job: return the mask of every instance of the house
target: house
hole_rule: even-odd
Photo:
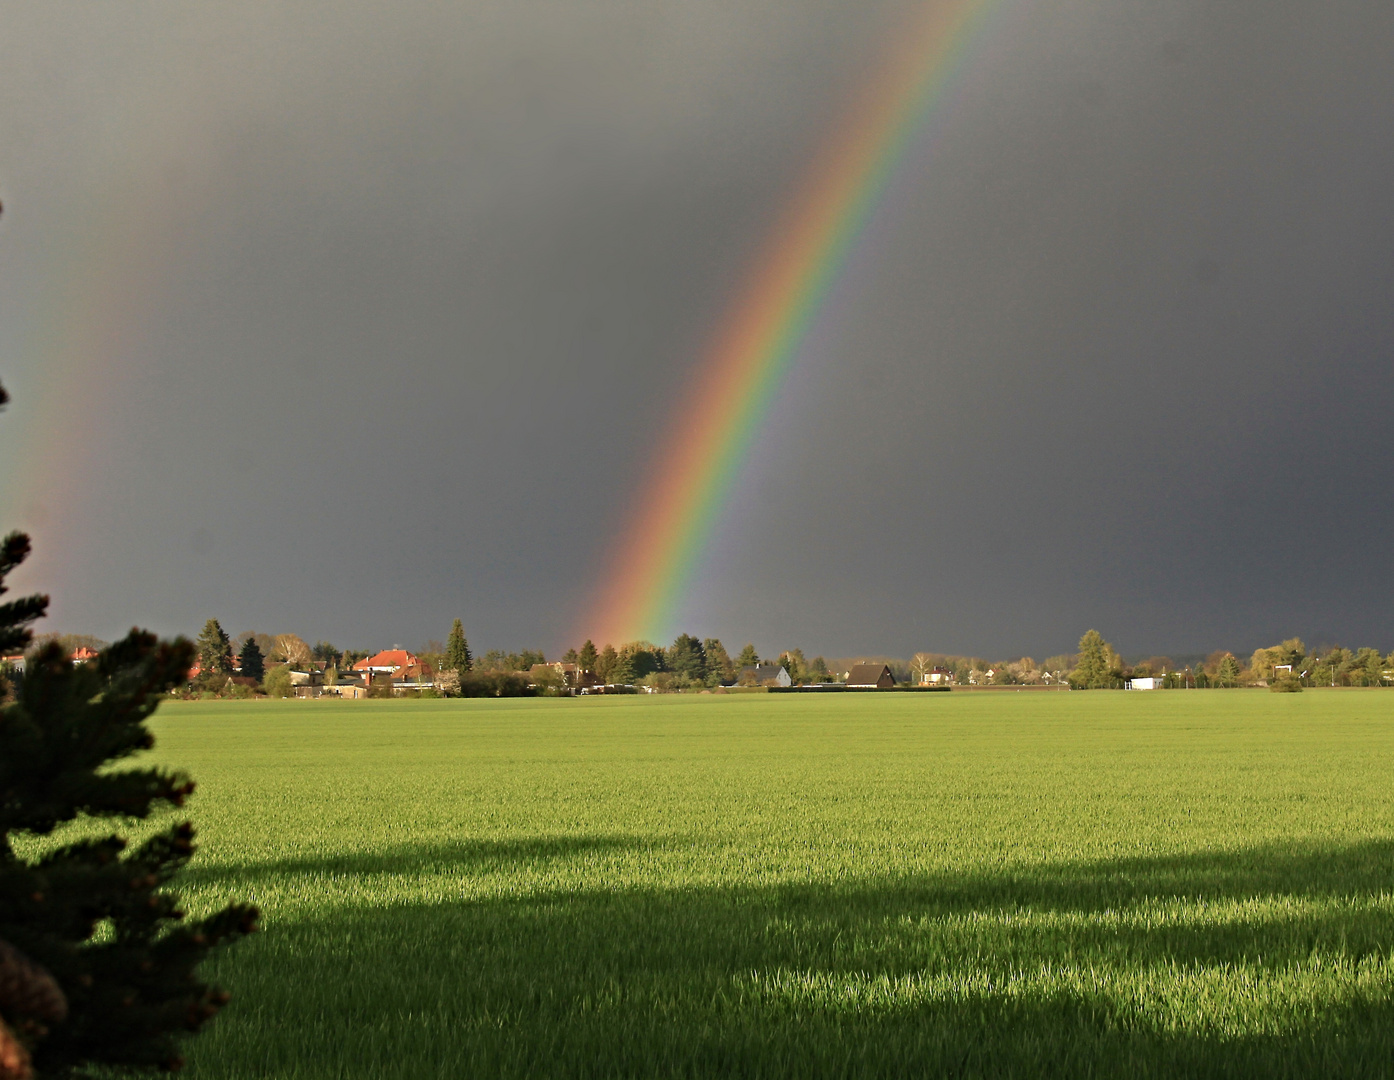
[[[846,684],[849,688],[889,688],[895,686],[895,680],[888,666],[884,664],[865,663],[854,665],[847,674]]]
[[[391,674],[404,667],[420,667],[420,661],[415,655],[398,648],[385,650],[357,662],[352,667],[353,672],[373,674]]]
[[[544,676],[549,672],[555,673],[562,686],[572,690],[589,688],[598,684],[600,680],[591,669],[584,669],[574,663],[558,662],[531,665],[529,673],[530,684],[535,686],[540,676]]]
[[[70,658],[72,663],[76,666],[84,664],[99,657],[99,651],[86,646],[81,646],[72,653]]]
[[[948,685],[953,681],[954,673],[950,670],[940,667],[936,667],[923,673],[921,679],[921,685]]]
[[[12,671],[20,674],[24,674],[26,663],[26,657],[22,654],[15,654],[0,658],[0,663],[7,667]]]
[[[746,666],[740,670],[737,682],[741,685],[777,685],[785,688],[792,684],[792,680],[784,666],[770,663],[762,663],[757,665]]]
[[[395,648],[382,651],[355,663],[351,669],[352,673],[363,678],[369,686],[374,678],[385,675],[395,684],[402,684],[407,690],[430,686],[433,673],[429,666],[422,663],[417,656],[405,650]]]

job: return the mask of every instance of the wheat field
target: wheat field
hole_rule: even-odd
[[[170,703],[156,716],[157,758],[191,771],[200,784],[190,808],[203,844],[183,884],[192,911],[240,897],[263,907],[265,932],[217,957],[211,973],[235,995],[227,1011],[189,1046],[189,1074],[197,1078],[556,1076],[1385,1076],[1394,1072],[1394,693],[1337,689],[1285,696],[1249,691],[676,696],[563,700]]]

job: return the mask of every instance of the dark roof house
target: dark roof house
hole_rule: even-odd
[[[888,688],[895,686],[895,680],[888,666],[884,664],[855,664],[848,673],[846,684],[849,688]]]

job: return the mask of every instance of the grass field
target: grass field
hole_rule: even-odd
[[[191,770],[201,784],[191,808],[204,842],[186,883],[193,910],[246,897],[263,906],[266,932],[219,957],[212,973],[235,993],[232,1005],[190,1048],[190,1074],[198,1078],[554,1076],[953,1076],[1394,1075],[1394,692],[1336,690],[1287,695],[1252,692],[759,696],[415,702],[169,704],[157,716],[158,758]]]

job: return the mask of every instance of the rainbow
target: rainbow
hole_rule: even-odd
[[[866,94],[811,169],[789,211],[773,231],[749,281],[724,320],[690,390],[667,445],[661,450],[613,562],[599,606],[586,629],[596,641],[664,640],[674,630],[698,565],[774,402],[821,310],[887,189],[893,173],[944,90],[962,52],[995,0],[934,0],[910,34],[904,36]]]
[[[74,567],[91,548],[78,517],[91,486],[90,473],[101,462],[109,437],[139,393],[140,356],[145,334],[160,315],[161,286],[179,273],[181,249],[164,222],[169,200],[136,169],[120,161],[112,165],[111,190],[75,215],[68,234],[55,239],[39,301],[28,309],[18,351],[28,370],[4,381],[15,402],[2,421],[7,427],[4,437],[23,449],[24,466],[0,478],[0,517],[5,531],[17,527],[30,533],[36,548],[23,573],[59,594],[74,577]],[[18,222],[5,221],[3,229],[28,229],[22,199],[15,199]]]

